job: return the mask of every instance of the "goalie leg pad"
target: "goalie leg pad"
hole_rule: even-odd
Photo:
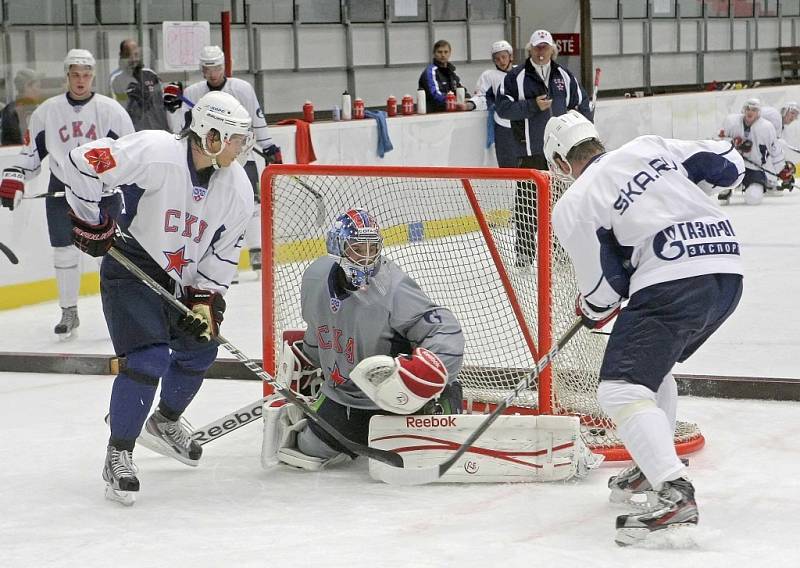
[[[300,408],[288,402],[280,395],[276,394],[269,397],[263,406],[264,428],[261,459],[262,467],[268,470],[281,463],[310,471],[318,471],[327,467],[350,460],[349,456],[334,450],[314,435],[308,427],[308,421]]]
[[[578,417],[505,415],[498,418],[468,452],[440,478],[439,482],[517,482],[556,481],[585,476],[602,462],[603,457],[592,454],[580,439],[580,425]],[[482,415],[416,415],[403,417],[393,416],[374,416],[370,423],[369,446],[386,450],[394,450],[402,447],[406,467],[428,467],[437,465],[449,458],[486,418]],[[381,464],[370,461],[370,474],[375,479],[381,479],[379,472]]]

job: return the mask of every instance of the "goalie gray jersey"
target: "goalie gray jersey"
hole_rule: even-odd
[[[366,289],[354,291],[342,291],[336,274],[341,272],[334,257],[325,256],[314,261],[303,274],[301,289],[302,316],[307,324],[304,340],[304,352],[323,369],[325,381],[322,390],[324,395],[341,404],[364,409],[378,408],[349,378],[351,371],[362,359],[376,355],[394,355],[410,352],[411,347],[422,346],[439,356],[447,368],[450,382],[455,380],[462,365],[464,346],[464,339],[460,324],[450,311],[434,303],[400,267],[389,259],[382,257],[379,270]]]

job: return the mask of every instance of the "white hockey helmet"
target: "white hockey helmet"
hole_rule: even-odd
[[[748,110],[754,110],[760,112],[762,105],[760,99],[756,98],[748,98],[745,102],[742,108],[742,113]]]
[[[500,40],[493,43],[491,47],[491,55],[493,56],[497,53],[504,51],[506,51],[513,56],[513,48],[510,43],[504,40]]]
[[[206,46],[202,48],[199,58],[201,67],[212,67],[224,65],[224,52],[219,46],[213,45],[211,46]]]
[[[800,114],[800,104],[794,101],[789,101],[784,103],[781,107],[781,115],[785,117],[787,113],[792,112]]]
[[[249,114],[236,98],[228,93],[220,91],[211,91],[202,97],[192,109],[192,118],[190,130],[200,137],[204,151],[212,157],[218,155],[234,135],[243,135],[245,139],[242,150],[239,154],[239,158],[245,158],[253,144],[252,120]],[[207,134],[212,130],[216,130],[219,134],[223,144],[219,152],[213,154],[207,146]]]
[[[74,65],[89,67],[94,70],[96,63],[95,59],[92,54],[92,53],[84,49],[71,49],[67,54],[64,60],[64,68],[65,74],[69,73],[70,67]]]
[[[593,139],[599,140],[599,135],[593,123],[575,110],[570,110],[565,114],[558,116],[551,117],[546,124],[544,132],[544,152],[552,172],[560,172],[559,168],[555,161],[556,155],[564,160],[572,148],[583,142]]]

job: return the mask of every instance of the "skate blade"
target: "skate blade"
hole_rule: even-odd
[[[617,529],[615,543],[620,547],[640,545],[657,545],[660,543],[666,546],[672,546],[672,540],[675,536],[679,536],[686,533],[684,530],[697,527],[695,523],[676,523],[664,528],[652,531],[645,527],[638,528],[623,528]]]
[[[191,467],[197,467],[199,464],[199,460],[192,460],[176,452],[171,446],[164,442],[159,438],[151,434],[144,428],[136,441],[137,445],[141,445],[150,450],[163,456],[172,458]]]
[[[77,338],[78,334],[76,329],[71,331],[63,334],[56,334],[57,337],[60,342],[65,342],[70,341],[73,339]]]
[[[136,492],[128,491],[124,491],[115,489],[107,483],[105,493],[105,498],[111,501],[113,501],[129,507],[135,504],[136,497]]]

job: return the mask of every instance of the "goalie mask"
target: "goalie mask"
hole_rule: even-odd
[[[367,286],[370,280],[378,271],[383,243],[383,239],[377,222],[373,216],[363,209],[352,209],[337,218],[328,233],[326,245],[328,254],[338,259],[339,264],[343,270],[348,282],[356,288],[363,288]]]
[[[222,152],[227,144],[236,144],[241,146],[236,159],[241,163],[245,161],[254,142],[251,117],[234,96],[221,91],[212,91],[203,96],[192,109],[192,121],[189,129],[200,137],[204,152],[212,158],[215,168],[217,167],[215,158]],[[219,134],[222,144],[219,152],[212,152],[208,145],[207,134],[213,130]]]

